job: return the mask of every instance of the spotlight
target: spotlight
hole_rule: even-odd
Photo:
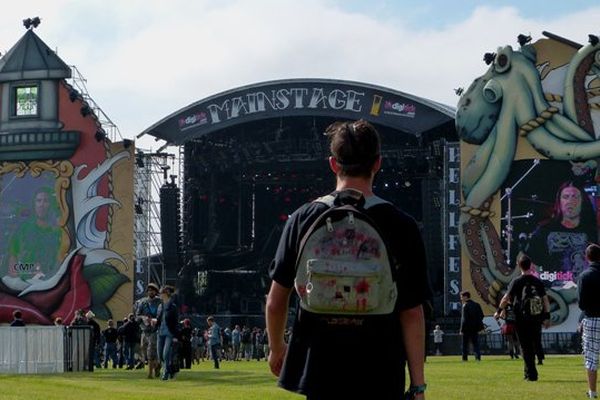
[[[78,91],[76,89],[72,88],[69,92],[69,100],[74,103],[79,96],[79,95]]]
[[[80,110],[80,112],[83,117],[85,117],[91,114],[92,112],[91,108],[87,105],[83,105]]]
[[[519,45],[522,47],[526,44],[530,42],[531,42],[532,38],[530,35],[519,34],[517,38]]]
[[[591,34],[589,36],[588,34],[589,42],[592,46],[596,46],[600,40],[598,36]]]
[[[32,18],[28,18],[23,20],[23,24],[26,29],[28,29],[37,28],[41,22],[41,20],[39,17],[36,17]]]
[[[133,141],[129,139],[124,139],[123,142],[123,147],[126,149],[130,148],[133,143]]]
[[[494,62],[494,61],[496,57],[496,53],[491,53],[487,52],[489,53],[485,53],[483,59],[487,65],[489,65]]]
[[[106,139],[106,134],[104,131],[100,130],[98,130],[95,134],[95,136],[94,136],[97,142],[100,142]]]
[[[145,166],[144,160],[140,154],[136,155],[136,165],[140,168],[144,168]]]

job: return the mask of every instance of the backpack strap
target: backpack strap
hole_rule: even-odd
[[[382,204],[391,204],[389,201],[385,200],[380,197],[375,195],[367,197],[362,197],[362,193],[356,190],[352,189],[348,189],[340,192],[335,191],[327,195],[318,198],[313,201],[314,202],[322,203],[326,205],[331,208],[337,205],[341,205],[341,204],[337,204],[336,200],[341,199],[342,205],[347,203],[346,199],[350,197],[354,197],[359,203],[357,206],[366,210],[377,205]],[[365,200],[361,204],[360,200],[356,197],[357,194]]]

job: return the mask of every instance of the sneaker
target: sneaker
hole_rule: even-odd
[[[588,390],[587,395],[588,398],[598,398],[598,396],[597,392],[591,391],[592,390]]]

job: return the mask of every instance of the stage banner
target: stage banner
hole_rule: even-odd
[[[447,143],[444,152],[444,191],[445,195],[443,207],[443,233],[445,238],[444,255],[444,282],[445,288],[444,297],[445,315],[456,313],[460,313],[461,309],[460,297],[461,267],[461,252],[459,238],[460,194],[460,147],[459,143]]]
[[[519,272],[515,265],[518,254],[527,254],[533,261],[536,274],[544,281],[551,303],[552,331],[571,332],[576,330],[580,314],[576,300],[576,284],[579,274],[588,267],[583,253],[588,243],[598,241],[598,195],[600,144],[600,78],[597,72],[600,61],[600,45],[593,35],[585,46],[545,32],[546,38],[532,43],[530,37],[519,35],[519,49],[507,45],[485,55],[488,70],[471,84],[459,100],[456,121],[457,130],[461,139],[461,176],[462,198],[459,230],[462,250],[462,288],[478,295],[488,314],[492,314],[504,294],[508,284]]]

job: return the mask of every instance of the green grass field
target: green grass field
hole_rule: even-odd
[[[59,375],[0,375],[0,400],[7,400],[104,400],[194,399],[199,400],[255,399],[259,400],[280,399],[300,399],[304,397],[286,392],[276,387],[275,378],[271,376],[266,361],[223,362],[220,370],[214,370],[211,363],[205,362],[191,370],[182,371],[174,381],[147,380],[145,371],[107,370],[100,369],[92,373],[67,373]],[[470,361],[466,363],[461,362],[459,357],[429,357],[426,366],[428,386],[427,399],[432,400],[496,399],[525,400],[568,400],[585,398],[586,382],[581,356],[556,356],[550,355],[539,369],[540,379],[537,383],[522,380],[522,361],[498,356],[484,357],[482,362]]]

